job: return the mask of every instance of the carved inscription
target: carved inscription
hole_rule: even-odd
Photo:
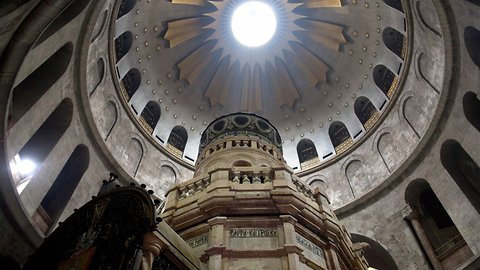
[[[298,234],[297,233],[296,238],[297,242],[318,256],[324,259],[325,259],[325,255],[323,249],[322,249],[308,240],[302,236]]]
[[[231,229],[230,232],[230,238],[251,238],[272,237],[277,237],[278,235],[277,230],[275,229],[261,229],[255,228],[247,229],[241,228],[243,229]]]
[[[206,233],[191,239],[186,242],[193,248],[199,246],[208,242],[208,233]]]

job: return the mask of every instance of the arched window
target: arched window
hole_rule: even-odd
[[[122,82],[126,91],[129,100],[132,96],[133,96],[138,89],[140,85],[141,81],[141,75],[139,70],[135,68],[129,70],[122,80]]]
[[[117,62],[125,56],[131,48],[132,46],[133,40],[133,36],[131,32],[130,31],[126,31],[119,36],[115,39],[115,52],[116,60]]]
[[[464,39],[467,50],[470,57],[477,67],[480,68],[480,31],[472,26],[469,26],[465,28],[464,35]]]
[[[155,128],[156,125],[160,118],[161,112],[160,107],[158,103],[154,101],[149,101],[143,110],[140,117],[140,121],[144,127],[151,134]]]
[[[249,162],[242,160],[238,160],[234,162],[233,167],[250,167],[252,166]]]
[[[403,13],[403,7],[401,1],[402,0],[384,0],[384,1],[387,5],[400,11]]]
[[[383,65],[378,65],[374,68],[373,73],[373,78],[375,83],[379,88],[387,97],[391,98],[393,91],[391,91],[392,85],[396,79],[396,77],[394,73],[385,66]]]
[[[363,235],[352,233],[351,236],[353,243],[366,243],[370,246],[362,250],[364,251],[364,255],[370,267],[374,269],[379,269],[398,270],[398,267],[394,260],[392,256],[381,244],[374,240],[370,238]]]
[[[337,154],[343,153],[352,143],[353,145],[353,140],[350,135],[348,130],[345,125],[341,122],[339,121],[335,121],[330,125],[329,130],[329,136]]]
[[[480,214],[480,169],[476,162],[474,161],[457,141],[451,140],[447,140],[442,144],[441,151],[441,161],[444,167],[468,199]]]
[[[13,89],[10,121],[9,125],[12,125],[18,121],[63,75],[69,65],[72,56],[73,48],[73,44],[69,41],[59,49]]]
[[[54,225],[59,220],[61,215],[88,167],[90,162],[88,146],[83,145],[79,145],[74,150],[58,175],[47,193],[41,202],[40,205],[34,215],[33,219],[36,220],[41,230],[46,234],[53,224]]]
[[[354,105],[354,111],[357,117],[362,124],[365,128],[367,130],[369,130],[375,123],[378,119],[379,115],[378,111],[368,98],[361,96],[356,99]]]
[[[476,94],[472,92],[467,92],[464,96],[463,101],[463,105],[464,113],[468,121],[479,131],[480,131],[480,100],[478,99]]]
[[[18,192],[21,193],[35,173],[34,169],[26,174],[21,168],[25,166],[25,162],[28,162],[38,168],[44,161],[63,135],[71,123],[73,112],[73,104],[70,99],[66,99],[61,102],[34,134],[22,148],[19,152],[10,162],[10,167]]]
[[[311,140],[307,139],[303,139],[298,143],[297,148],[297,153],[299,160],[302,165],[303,170],[306,164],[302,164],[308,161],[314,160],[318,160],[318,156],[316,148],[314,144]]]
[[[386,27],[383,31],[382,37],[386,47],[402,59],[404,59],[405,55],[404,54],[404,46],[405,36],[397,30],[390,27]]]
[[[101,57],[97,59],[97,76],[92,76],[94,81],[94,83],[89,91],[90,91],[89,95],[92,96],[93,94],[101,84],[103,80],[105,73],[105,62],[103,58]]]
[[[89,4],[90,0],[75,0],[68,5],[65,9],[63,9],[59,15],[55,17],[55,18],[41,34],[35,43],[34,47],[37,46],[44,41],[61,29],[72,20],[78,16],[85,8]]]
[[[125,15],[132,10],[136,3],[136,0],[122,0],[120,6],[118,13],[117,19]]]
[[[182,157],[188,138],[188,136],[187,132],[184,127],[180,126],[175,126],[172,130],[168,139],[167,144],[167,148],[173,151],[177,156]]]
[[[418,179],[410,183],[406,191],[405,198],[410,207],[412,213],[407,217],[410,221],[415,232],[431,263],[436,270],[444,265],[451,265],[450,269],[454,269],[459,265],[468,260],[474,255],[468,246],[452,220],[444,208],[442,204],[428,183],[423,179]]]

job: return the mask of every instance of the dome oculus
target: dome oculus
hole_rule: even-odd
[[[262,2],[256,1],[250,1],[242,4],[235,9],[231,21],[231,29],[236,40],[247,47],[259,47],[269,42],[275,33],[277,25],[277,20],[272,8],[268,5]]]

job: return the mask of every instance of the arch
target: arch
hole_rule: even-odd
[[[238,160],[234,162],[232,166],[235,167],[250,167],[252,166],[251,163],[244,160]]]
[[[126,31],[119,36],[115,39],[115,50],[116,62],[117,62],[121,59],[128,53],[132,46],[133,42],[133,35],[130,31]]]
[[[144,154],[144,148],[142,143],[139,139],[135,138],[131,138],[129,142],[124,155],[125,157],[126,166],[125,167],[127,172],[131,174],[134,178],[137,174]]]
[[[464,33],[464,39],[466,48],[469,55],[472,60],[477,67],[480,68],[480,31],[472,26],[469,26],[465,28]]]
[[[318,154],[315,146],[313,142],[309,139],[303,138],[305,139],[300,140],[298,144],[297,145],[297,153],[299,160],[300,163],[302,163],[318,158]]]
[[[182,154],[184,150],[188,139],[188,135],[186,130],[184,127],[180,126],[175,126],[172,130],[168,139],[167,143],[172,146],[179,150]]]
[[[311,190],[315,191],[317,188],[323,193],[326,200],[329,205],[330,203],[330,195],[331,191],[324,180],[318,178],[314,178],[314,179],[308,182],[308,184],[311,188]]]
[[[97,73],[96,82],[92,85],[94,85],[90,93],[90,97],[94,93],[101,84],[103,80],[105,74],[105,70],[106,66],[105,65],[105,61],[102,56],[97,59]]]
[[[410,206],[412,212],[409,217],[414,231],[418,238],[424,250],[428,250],[431,252],[426,252],[431,264],[435,266],[435,268],[444,266],[447,269],[454,269],[459,265],[468,260],[473,254],[455,225],[438,198],[428,183],[425,179],[417,179],[408,184],[405,194],[405,200]]]
[[[160,106],[156,101],[149,101],[144,108],[141,113],[141,121],[143,121],[147,124],[149,128],[148,132],[152,133],[156,126],[159,120],[161,115],[161,111]]]
[[[123,16],[125,15],[133,9],[136,3],[136,0],[122,0],[120,5],[118,13],[117,18],[118,19]]]
[[[397,30],[390,27],[386,27],[383,31],[382,36],[383,41],[387,48],[395,54],[402,59],[404,59],[403,50],[405,38],[405,36]]]
[[[373,77],[374,81],[377,86],[386,96],[390,98],[389,93],[390,89],[396,78],[395,74],[389,69],[386,66],[382,65],[378,65],[374,68],[373,73]]]
[[[403,14],[404,10],[403,12],[403,7],[401,1],[402,0],[383,0],[385,4],[386,3],[389,6],[402,12]]]
[[[37,169],[42,164],[69,127],[73,116],[73,102],[69,99],[64,99],[55,109],[22,148],[10,163],[11,171],[19,194],[27,184],[32,176],[34,175],[35,171],[32,172],[28,175],[22,175],[21,170],[18,169],[22,161],[29,160],[36,164]]]
[[[162,165],[160,168],[160,173],[159,171],[161,181],[162,189],[166,191],[167,190],[173,185],[176,183],[177,183],[177,176],[174,170],[171,166],[167,165]]]
[[[464,95],[463,100],[463,108],[465,116],[470,123],[479,131],[480,131],[480,101],[477,96],[478,95],[473,92],[468,92]]]
[[[125,89],[129,99],[135,94],[139,87],[142,79],[141,74],[139,70],[135,68],[129,70],[122,80],[122,83]]]
[[[402,100],[400,108],[401,108],[401,115],[418,138],[421,137],[419,132],[426,120],[425,114],[421,107],[419,106],[412,93],[408,93],[408,95]]]
[[[113,101],[109,100],[111,101],[108,101],[103,113],[104,119],[103,124],[103,128],[102,128],[105,140],[106,141],[110,135],[113,129],[114,128],[118,118],[118,113],[117,104]]]
[[[71,60],[73,51],[73,44],[69,42],[65,44],[30,74],[13,89],[10,116],[11,121],[10,126],[14,125],[19,120],[63,75],[67,69]]]
[[[442,145],[440,155],[441,161],[443,166],[468,199],[480,214],[480,168],[477,164],[456,140],[447,140]]]
[[[366,123],[378,112],[376,108],[369,99],[363,96],[359,96],[355,101],[354,106],[354,110],[355,114],[364,127],[368,130],[371,126],[372,125]]]
[[[340,121],[335,121],[330,125],[329,130],[329,136],[334,148],[336,148],[346,141],[350,139],[352,139],[351,138],[350,134],[344,123]]]
[[[103,32],[103,31],[106,26],[108,19],[108,9],[105,9],[100,16],[99,16],[95,25],[94,28],[92,35],[91,42],[92,44],[98,37],[99,39]]]
[[[358,234],[352,233],[351,236],[353,243],[365,243],[369,246],[363,249],[364,255],[370,267],[381,270],[398,270],[398,267],[392,256],[388,250],[383,247],[380,243],[366,236]]]
[[[55,18],[41,34],[35,42],[34,47],[38,46],[40,44],[61,29],[72,20],[78,16],[87,6],[90,2],[90,0],[75,0],[62,10],[60,14],[55,17]]]
[[[391,132],[387,131],[380,134],[376,143],[376,147],[378,152],[381,157],[381,158],[389,173],[391,173],[394,161],[396,160],[395,158],[397,153],[396,149],[396,145],[394,141],[394,139]]]
[[[41,202],[39,207],[34,215],[41,217],[44,223],[39,224],[39,226],[45,234],[60,218],[62,213],[87,169],[88,169],[90,160],[88,147],[82,144],[77,146],[72,153]]]

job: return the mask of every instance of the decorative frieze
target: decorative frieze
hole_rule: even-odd
[[[253,238],[272,237],[278,237],[278,233],[276,229],[260,228],[233,228],[235,229],[230,229],[230,238]]]
[[[188,244],[193,248],[197,247],[204,244],[208,243],[208,239],[209,235],[210,234],[206,233],[199,236],[193,238],[187,241]]]
[[[298,243],[312,252],[323,259],[325,259],[325,254],[323,250],[319,247],[304,237],[297,233],[296,235],[296,239],[297,243]]]

